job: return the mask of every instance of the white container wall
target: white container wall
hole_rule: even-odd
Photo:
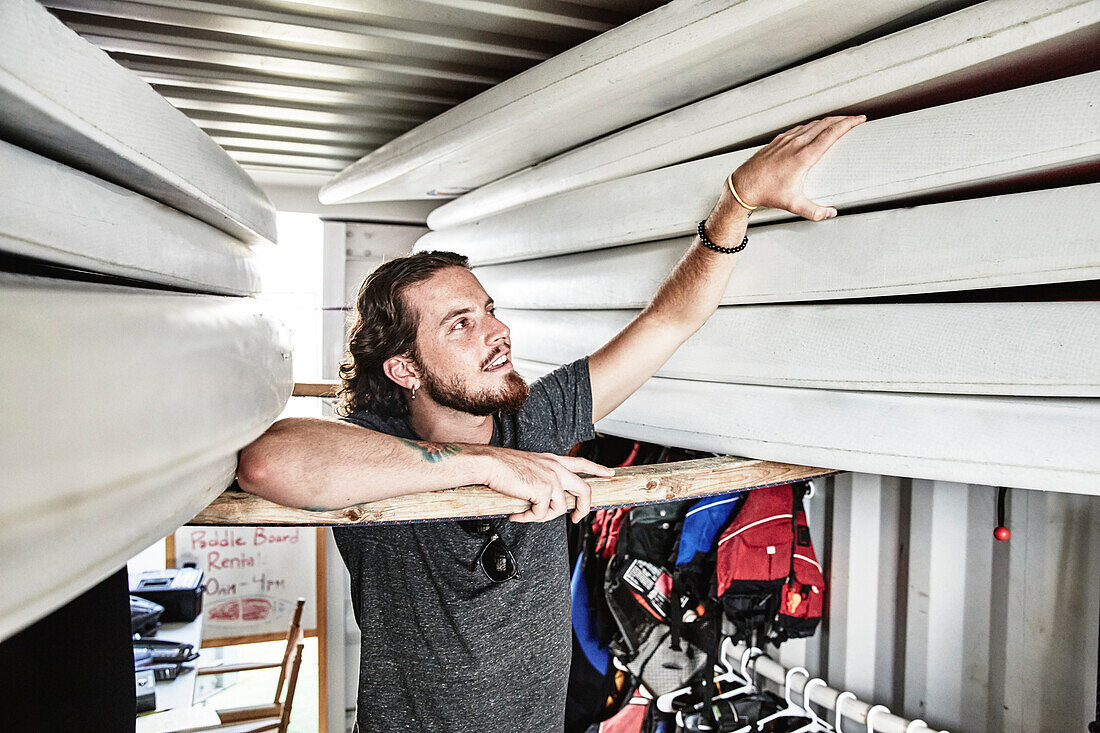
[[[1008,492],[1006,524],[1012,532],[1008,542],[995,541],[997,487],[847,473],[818,482],[819,492],[808,502],[811,527],[829,584],[826,621],[815,637],[783,644],[779,659],[786,666],[803,665],[838,689],[849,689],[863,700],[887,705],[896,715],[926,720],[931,727],[955,733],[1081,731],[1094,717],[1100,589],[1100,497],[1015,489]]]
[[[324,224],[324,265],[322,378],[326,380],[339,379],[338,368],[344,354],[347,316],[354,307],[358,289],[366,275],[383,262],[410,251],[415,241],[427,231],[423,226],[331,221]],[[350,594],[350,580],[345,566],[329,531],[327,541],[326,593],[328,618],[328,685],[327,696],[329,733],[340,733],[352,730],[358,689],[358,675],[360,659],[360,632],[353,615]],[[325,399],[325,415],[332,417],[335,401]]]

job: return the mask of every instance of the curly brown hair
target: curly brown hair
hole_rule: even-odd
[[[384,417],[398,417],[408,412],[399,386],[387,377],[382,368],[383,363],[395,355],[408,354],[416,358],[415,343],[418,322],[415,311],[401,296],[410,285],[426,280],[438,271],[450,267],[469,268],[468,258],[452,252],[430,251],[399,257],[382,264],[364,279],[356,300],[356,314],[348,335],[347,349],[339,369],[342,385],[338,395],[340,401],[336,409],[338,414],[347,415],[362,409]]]

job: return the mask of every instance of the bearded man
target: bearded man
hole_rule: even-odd
[[[576,443],[594,437],[593,425],[629,397],[714,313],[726,288],[753,207],[781,208],[817,222],[836,215],[836,210],[807,200],[801,187],[808,171],[861,117],[832,117],[801,125],[775,138],[733,173],[693,243],[643,311],[604,347],[527,385],[512,368],[510,331],[495,315],[493,302],[459,254],[436,252],[414,254],[382,264],[362,284],[342,372],[341,421],[300,419],[281,420],[242,452],[238,475],[242,488],[280,503],[322,511],[423,491],[478,483],[529,502],[530,508],[507,519],[333,528],[336,541],[350,573],[354,613],[362,634],[357,724],[359,732],[436,731],[442,732],[562,731],[571,640],[564,495],[576,496],[575,522],[590,510],[589,486],[577,473],[611,476],[612,470],[565,454]]]

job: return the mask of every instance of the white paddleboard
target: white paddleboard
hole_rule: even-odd
[[[231,157],[185,116],[138,77],[73,32],[33,0],[5,0],[0,7],[0,133],[5,139],[181,210],[246,242],[275,241],[275,210],[259,188]]]
[[[156,538],[187,520],[231,480],[237,451],[267,428],[284,407],[292,389],[290,347],[285,329],[253,299],[183,294],[0,274],[0,331],[4,336],[0,367],[4,380],[0,398],[0,466],[0,553],[6,558],[0,582],[0,637],[6,636],[94,584]]]
[[[740,385],[661,378],[653,378],[596,427],[603,432],[663,444],[749,457],[867,473],[1088,494],[1100,494],[1100,453],[1096,449],[1096,435],[1100,434],[1100,399],[965,396],[845,391]],[[558,365],[536,362],[516,362],[526,378],[533,379]]]
[[[443,229],[465,223],[556,193],[663,167],[735,147],[839,110],[866,112],[918,96],[924,100],[954,89],[968,90],[999,75],[1020,84],[1019,76],[1035,67],[1049,67],[1051,60],[1083,58],[1100,43],[1100,15],[1095,0],[1007,0],[985,2],[770,76],[673,111],[602,138],[477,189],[441,206],[427,217],[431,229]]]
[[[657,373],[663,377],[713,382],[843,390],[1054,397],[1100,397],[1100,341],[1100,302],[1012,302],[1004,303],[934,303],[723,306],[672,357]],[[519,358],[549,363],[568,363],[601,347],[633,319],[635,310],[538,311],[497,309],[498,317],[511,328],[513,349]]]
[[[738,0],[674,0],[668,4],[560,54],[435,117],[349,166],[321,189],[320,200],[326,204],[455,196],[598,136],[792,64],[917,11],[927,18],[960,6],[960,2],[925,3],[914,0]]]
[[[799,221],[752,227],[749,247],[741,254],[721,302],[725,305],[901,295],[1100,279],[1100,220],[1080,213],[1093,209],[1100,200],[1100,183],[842,216],[822,223]],[[500,307],[534,309],[643,308],[690,245],[690,237],[527,261],[479,267],[474,272]]]
[[[77,500],[9,517],[0,522],[0,550],[4,558],[4,572],[0,584],[6,595],[0,602],[0,641],[28,626],[124,566],[131,558],[172,532],[215,499],[233,479],[236,471],[236,456],[228,456],[178,472],[167,472],[159,476],[150,475],[112,488],[88,500]]]
[[[868,122],[851,131],[811,170],[804,185],[809,198],[839,207],[882,205],[930,195],[962,194],[969,188],[1093,164],[1100,160],[1100,71]],[[757,147],[707,158],[570,191],[509,210],[479,221],[427,234],[418,241],[416,250],[450,250],[466,254],[477,264],[533,259],[691,233],[717,200],[727,174],[751,156]],[[786,212],[769,209],[754,213],[753,224],[795,218]]]
[[[31,257],[57,265],[197,291],[244,296],[259,291],[259,280],[252,249],[233,236],[154,200],[9,144],[0,142],[0,168],[5,174],[0,180],[0,251]]]

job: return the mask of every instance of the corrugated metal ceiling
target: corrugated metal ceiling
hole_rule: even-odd
[[[206,131],[248,170],[331,174],[402,133],[490,87],[550,57],[664,3],[653,0],[587,0],[578,3],[547,0],[71,0],[41,0],[64,23],[135,72]]]

